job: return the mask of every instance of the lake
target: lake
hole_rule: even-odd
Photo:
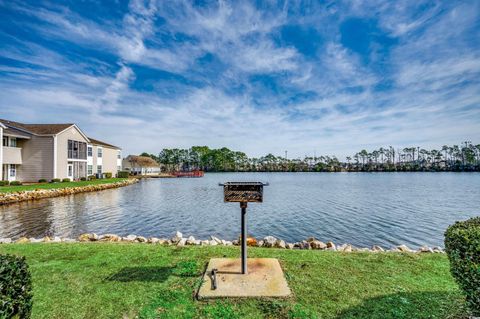
[[[201,239],[207,238],[211,235],[230,240],[237,238],[240,232],[240,212],[239,203],[223,203],[223,188],[217,184],[228,181],[255,181],[270,182],[264,189],[264,203],[249,203],[247,212],[248,233],[256,237],[271,235],[292,243],[313,236],[323,241],[331,240],[338,244],[349,243],[361,247],[367,247],[377,244],[389,248],[394,245],[405,244],[413,248],[425,245],[443,247],[443,234],[447,226],[457,220],[461,220],[480,215],[480,174],[476,173],[208,173],[203,178],[165,179],[149,179],[128,187],[14,204],[0,207],[0,237],[42,237],[47,234],[74,238],[82,233],[95,232],[99,234],[114,233],[122,236],[130,234],[171,238],[177,229],[186,236],[191,235]]]

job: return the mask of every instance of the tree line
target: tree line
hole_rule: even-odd
[[[270,154],[260,157],[249,157],[243,152],[231,150],[225,147],[217,149],[211,149],[206,146],[194,146],[188,149],[163,149],[158,155],[145,153],[140,155],[150,157],[160,164],[164,172],[178,171],[202,170],[208,172],[331,172],[384,171],[480,171],[480,144],[474,144],[470,142],[465,142],[460,145],[449,146],[445,145],[440,149],[429,150],[418,147],[409,147],[401,149],[396,149],[392,146],[379,148],[372,151],[362,150],[351,156],[347,156],[345,161],[340,161],[335,155],[318,156],[299,158],[289,158]]]

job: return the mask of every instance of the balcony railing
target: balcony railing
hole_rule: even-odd
[[[3,149],[3,164],[22,164],[22,159],[21,148],[17,147],[8,147],[4,146]]]

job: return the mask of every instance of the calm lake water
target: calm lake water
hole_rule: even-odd
[[[122,188],[16,204],[0,207],[0,237],[40,237],[51,234],[73,238],[84,232],[111,233],[122,235],[132,234],[170,238],[177,229],[186,236],[191,235],[203,239],[213,235],[227,239],[237,238],[240,231],[240,212],[239,203],[223,203],[223,189],[218,183],[229,181],[261,181],[271,183],[264,190],[264,203],[248,205],[248,233],[256,237],[271,235],[292,242],[314,236],[324,241],[332,240],[337,243],[349,243],[363,247],[379,244],[385,247],[400,244],[418,247],[424,244],[432,246],[443,246],[443,234],[447,226],[457,220],[461,220],[480,215],[480,174],[475,173],[211,173],[202,178],[192,179],[155,179],[145,180],[135,185]]]

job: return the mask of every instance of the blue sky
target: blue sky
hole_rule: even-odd
[[[126,153],[157,152],[166,147],[188,147],[192,145],[226,146],[256,157],[270,152],[282,156],[286,149],[293,156],[337,154],[341,157],[364,148],[371,149],[387,145],[434,147],[466,141],[480,142],[480,1],[284,1],[233,2],[201,1],[65,1],[27,2],[0,0],[0,117],[30,123],[75,122],[91,136],[122,146]]]

